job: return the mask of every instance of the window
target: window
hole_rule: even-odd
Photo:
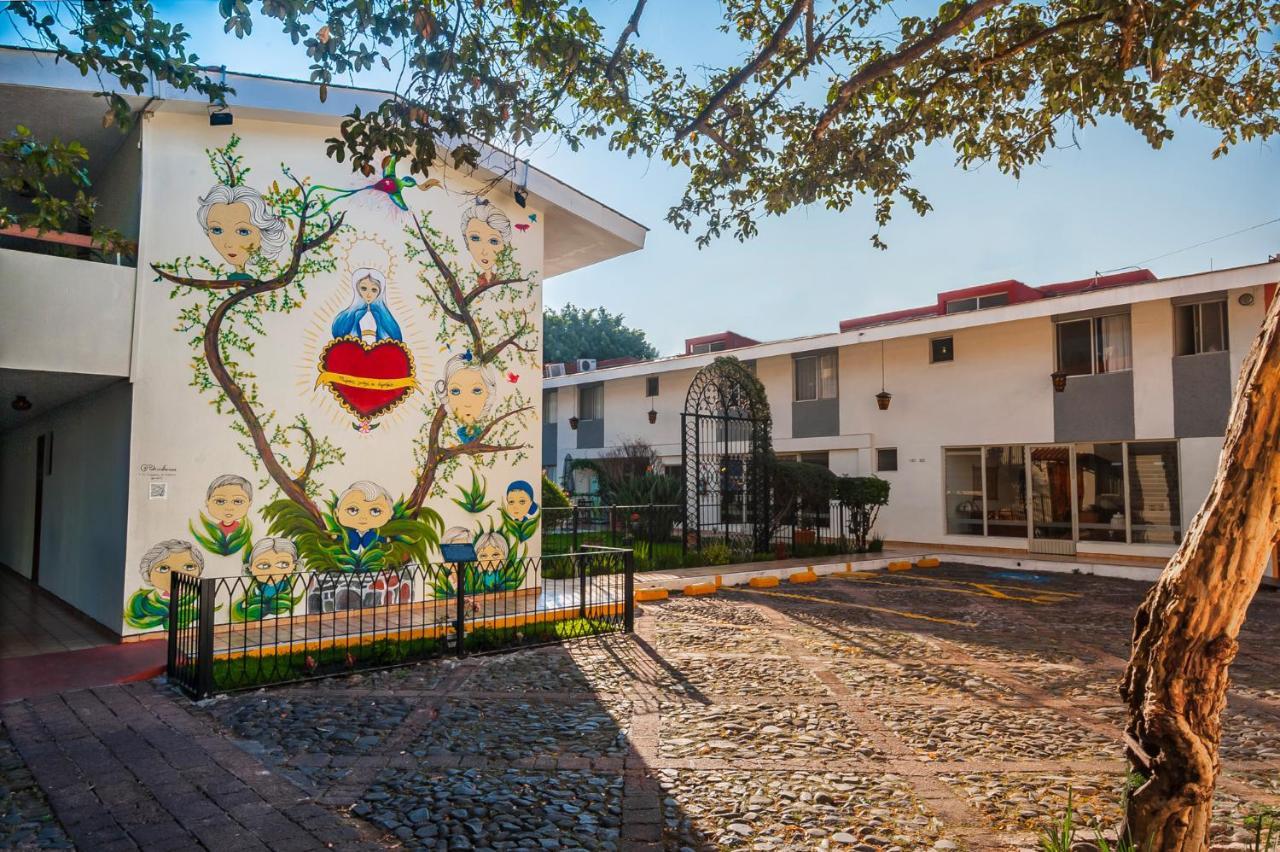
[[[930,363],[940,363],[953,361],[954,357],[953,338],[948,336],[948,337],[935,338],[930,341]]]
[[[543,423],[555,423],[558,419],[558,395],[555,390],[543,391]]]
[[[1009,296],[1007,292],[1001,292],[986,295],[948,301],[946,305],[946,314],[952,314],[1003,306],[1009,304]]]
[[[691,354],[704,354],[713,352],[724,351],[726,348],[726,341],[722,340],[706,343],[700,343],[692,345],[691,350]]]
[[[1062,321],[1056,324],[1057,368],[1069,376],[1098,374],[1128,370],[1132,368],[1130,318],[1127,313],[1099,317]]]
[[[1077,444],[1075,450],[1077,516],[1079,540],[1086,541],[1126,542],[1125,521],[1126,501],[1124,483],[1123,445],[1118,443],[1106,444]]]
[[[1178,544],[1181,538],[1180,494],[1178,458],[1176,441],[1132,443],[1128,445],[1129,503],[1132,543]]]
[[[976,448],[947,449],[944,453],[945,486],[944,505],[946,516],[946,529],[949,534],[968,535],[982,535],[984,530],[983,515],[982,464],[980,450]]]
[[[657,397],[659,394],[659,377],[655,376],[646,377],[646,384],[645,397]]]
[[[1180,356],[1228,351],[1226,301],[1219,300],[1194,304],[1175,306],[1175,338],[1176,354]]]
[[[794,361],[794,401],[811,401],[821,399],[833,399],[837,397],[836,352],[827,352],[820,355],[797,357]]]
[[[1027,519],[1027,485],[1024,446],[987,447],[985,451],[985,514],[987,526],[987,535],[1026,538],[1028,534]]]
[[[829,469],[829,453],[826,451],[816,451],[814,452],[804,452],[797,455],[796,460],[802,463],[811,464]]]
[[[602,385],[581,386],[578,391],[579,415],[580,420],[596,420],[603,419],[603,389]]]
[[[877,472],[890,472],[898,470],[898,453],[897,448],[878,448],[876,451],[876,468]]]

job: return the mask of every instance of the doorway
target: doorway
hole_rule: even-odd
[[[1027,467],[1030,525],[1029,549],[1033,552],[1074,555],[1075,551],[1075,479],[1073,475],[1073,451],[1070,445],[1043,445],[1028,448],[1030,458]]]
[[[30,580],[33,584],[38,586],[40,573],[43,506],[44,480],[50,466],[52,445],[52,433],[47,433],[37,436],[36,451],[35,490],[33,512],[33,538]]]

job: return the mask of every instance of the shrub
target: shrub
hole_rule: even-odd
[[[702,550],[702,554],[705,564],[709,566],[717,566],[730,564],[733,560],[734,554],[725,542],[716,541],[706,546]]]
[[[869,539],[867,547],[868,552],[875,553],[879,553],[883,551],[885,542],[884,538],[878,534],[876,534]]]
[[[890,487],[889,482],[874,476],[862,477],[853,477],[843,476],[838,478],[836,485],[837,498],[849,513],[849,531],[854,540],[855,549],[862,551],[868,550],[868,537],[877,517],[880,508],[888,503]]]

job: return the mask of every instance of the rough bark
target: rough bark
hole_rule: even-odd
[[[1140,849],[1164,852],[1197,852],[1207,849],[1212,797],[1219,770],[1220,718],[1229,684],[1228,669],[1237,652],[1237,638],[1277,533],[1280,487],[1280,339],[1277,335],[1280,301],[1276,299],[1242,368],[1216,478],[1208,497],[1157,584],[1151,589],[1135,617],[1133,652],[1119,692],[1129,707],[1124,740],[1132,766],[1148,780],[1128,800],[1125,828]]]

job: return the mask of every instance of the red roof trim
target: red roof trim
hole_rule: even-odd
[[[840,321],[839,327],[841,332],[929,317],[945,315],[947,302],[1004,292],[1009,292],[1009,305],[1100,289],[1144,283],[1158,279],[1149,269],[1138,269],[1119,273],[1033,287],[1014,279],[995,282],[939,293],[937,303],[933,305],[889,312]]]

